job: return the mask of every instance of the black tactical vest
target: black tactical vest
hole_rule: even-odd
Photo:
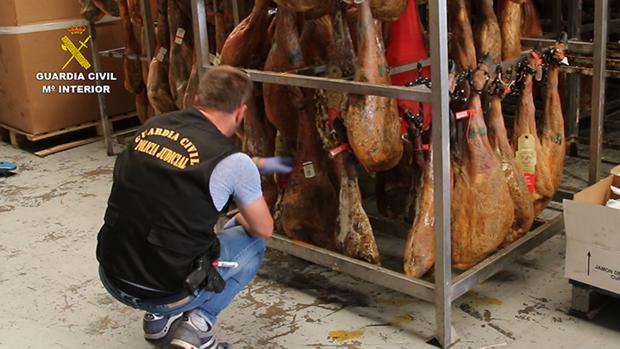
[[[227,156],[239,151],[234,142],[223,134],[194,107],[154,117],[147,122],[136,132],[135,138],[125,151],[118,156],[114,169],[114,180],[105,215],[105,222],[98,235],[97,258],[108,276],[145,287],[172,293],[178,293],[184,291],[184,280],[191,271],[196,258],[205,254],[219,254],[219,242],[212,230],[220,213],[215,207],[209,189],[210,176],[218,162]]]

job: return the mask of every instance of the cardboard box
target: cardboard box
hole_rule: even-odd
[[[80,2],[77,0],[47,0],[43,1],[39,0],[0,0],[0,26],[16,26],[40,22],[45,22],[62,19],[80,18]]]
[[[94,70],[92,66],[86,70],[75,58],[62,70],[66,62],[73,57],[71,53],[61,48],[62,38],[66,35],[78,48],[87,38],[89,33],[73,34],[64,27],[48,30],[55,27],[51,23],[42,31],[0,35],[0,122],[31,134],[40,134],[100,119],[99,106],[96,94],[78,94],[44,93],[43,86],[54,86],[57,93],[61,85],[95,85],[95,81],[37,81],[37,73],[46,72],[82,73],[86,75]],[[134,97],[123,88],[123,79],[122,60],[105,57],[101,57],[102,71],[114,73],[117,80],[104,83],[110,85],[110,94],[106,95],[109,114],[114,116],[135,110]],[[100,50],[124,47],[121,22],[117,20],[112,22],[102,23],[97,26],[98,41],[97,45]],[[91,42],[86,42],[87,47],[81,49],[82,55],[92,64]],[[79,24],[84,22],[76,18],[75,23]]]
[[[611,185],[620,186],[620,165],[612,170],[612,175],[576,194],[573,200],[564,200],[564,216],[567,242],[565,276],[570,279],[582,282],[603,289],[620,294],[620,210],[606,207],[605,205],[611,196]]]

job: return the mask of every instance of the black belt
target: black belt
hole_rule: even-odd
[[[174,303],[190,295],[187,291],[183,291],[176,293],[155,289],[143,286],[115,277],[103,272],[110,283],[123,292],[140,300],[155,304],[167,304]]]

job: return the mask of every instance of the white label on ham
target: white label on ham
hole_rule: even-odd
[[[540,66],[536,67],[536,71],[535,78],[538,82],[542,81],[543,77],[543,69],[542,65],[538,65]]]
[[[186,32],[184,28],[179,27],[177,30],[175,37],[175,43],[182,46],[184,38]]]
[[[166,48],[162,47],[160,47],[160,49],[156,58],[159,62],[163,62],[168,51]]]
[[[307,162],[303,163],[303,169],[305,178],[310,179],[310,178],[314,178],[316,175],[312,160]]]
[[[516,153],[517,160],[525,172],[535,173],[535,167],[537,162],[536,147],[536,142],[534,137],[530,134],[526,133],[519,137],[518,142],[518,149]]]

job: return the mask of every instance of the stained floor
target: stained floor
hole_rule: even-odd
[[[105,155],[103,145],[99,142],[42,159],[0,143],[0,158],[18,163],[18,175],[0,178],[0,298],[3,302],[0,324],[0,348],[151,348],[141,337],[141,313],[118,304],[107,295],[98,281],[95,255],[96,234],[100,225],[110,187],[113,159]],[[424,342],[433,332],[434,313],[432,305],[271,250],[258,277],[222,315],[217,330],[219,337],[235,344],[237,348],[433,348]],[[521,258],[514,264],[453,304],[453,323],[461,339],[453,348],[620,348],[620,305],[614,302],[593,321],[585,321],[566,315],[570,305],[570,286],[563,276],[564,236],[560,234]],[[568,164],[579,169],[565,179],[582,182],[588,176],[582,162]]]

